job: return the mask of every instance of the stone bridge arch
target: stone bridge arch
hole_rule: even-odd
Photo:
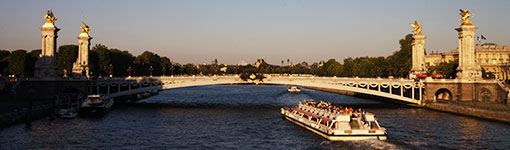
[[[451,101],[453,97],[451,91],[445,88],[440,88],[442,89],[437,90],[434,95],[434,100],[438,100]]]

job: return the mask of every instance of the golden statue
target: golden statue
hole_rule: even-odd
[[[472,25],[472,22],[471,22],[469,17],[474,15],[470,13],[468,9],[464,10],[460,9],[460,15],[462,16],[460,20],[461,23],[462,21],[462,25]]]
[[[415,32],[415,35],[422,35],[421,30],[421,25],[415,20],[414,24],[411,24],[411,25],[413,28],[412,32]]]
[[[45,23],[48,24],[53,24],[57,19],[57,17],[54,17],[54,16],[51,10],[48,10],[45,16],[42,17],[47,19]]]
[[[81,32],[82,33],[87,33],[87,35],[90,30],[90,28],[83,22],[82,21]]]

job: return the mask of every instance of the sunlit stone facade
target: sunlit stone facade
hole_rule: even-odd
[[[499,79],[508,79],[510,75],[510,47],[506,46],[502,46],[490,43],[479,45],[478,43],[475,47],[475,61],[487,72],[491,72]],[[450,62],[458,59],[458,50],[453,50],[453,51],[441,53],[435,52],[430,53],[425,56],[425,64],[430,67],[435,66],[443,62]]]

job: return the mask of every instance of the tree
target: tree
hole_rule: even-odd
[[[27,54],[26,50],[23,50],[19,49],[21,50],[16,50],[12,52],[9,58],[8,69],[9,67],[9,72],[10,74],[19,75],[17,76],[22,75],[24,74],[24,70],[26,59]]]
[[[167,75],[169,71],[171,66],[172,66],[170,59],[167,57],[165,56],[160,58],[160,63],[163,71],[164,69],[165,71],[164,75]]]
[[[0,74],[1,72],[4,76],[4,70],[8,71],[9,57],[11,53],[10,51],[6,50],[0,50]]]
[[[137,72],[142,75],[149,75],[149,69],[152,65],[153,71],[153,75],[161,75],[161,64],[160,56],[156,54],[149,51],[144,51],[144,52],[136,57],[135,62],[135,63],[137,67]]]
[[[438,65],[434,66],[430,68],[429,72],[434,73],[439,73],[439,71],[442,71],[444,74],[446,79],[447,78],[452,78],[452,79],[457,77],[457,70],[456,70],[458,66],[458,61],[456,58],[456,60],[448,62],[443,62]],[[483,72],[485,72],[483,69],[482,75],[483,77],[485,74]]]
[[[353,71],[355,66],[354,59],[351,58],[351,57],[347,57],[349,58],[344,59],[344,65],[342,73],[342,76],[349,77],[355,76],[355,74],[353,74]]]
[[[110,63],[112,64],[113,68],[113,76],[128,76],[128,74],[127,69],[131,66],[133,66],[134,56],[127,51],[122,51],[118,49],[109,49],[110,57]]]
[[[108,75],[109,71],[109,69],[108,68],[111,63],[111,56],[107,46],[99,44],[96,44],[92,49],[97,55],[97,75],[105,76]]]
[[[27,60],[25,66],[25,74],[28,76],[33,76],[34,74],[34,70],[36,61],[38,60],[39,56],[41,53],[41,49],[31,50],[27,55]]]
[[[395,52],[390,56],[388,58],[388,62],[390,62],[391,68],[390,73],[391,71],[393,75],[397,75],[400,77],[407,77],[412,65],[412,40],[413,42],[412,34],[407,34],[404,39],[399,40],[400,46],[400,50]]]
[[[78,46],[76,45],[63,45],[58,48],[57,67],[58,65],[59,70],[58,71],[60,75],[63,75],[64,74],[64,70],[67,70],[67,73],[68,75],[72,73],[72,70],[73,64],[78,56]]]
[[[89,71],[91,76],[98,76],[99,74],[99,57],[96,51],[90,51],[89,54],[89,65],[88,63]]]

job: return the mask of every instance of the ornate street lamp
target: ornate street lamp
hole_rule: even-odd
[[[109,70],[109,76],[110,78],[113,77],[113,67],[111,63],[108,68]]]
[[[149,68],[150,73],[150,77],[152,77],[152,75],[153,67],[151,65]]]
[[[172,77],[174,73],[173,74],[174,69],[175,69],[173,65],[170,67]]]
[[[180,68],[181,76],[183,76],[183,73],[184,69],[182,64]]]
[[[127,70],[128,72],[128,77],[131,77],[131,73],[133,70],[131,66],[129,66]]]

